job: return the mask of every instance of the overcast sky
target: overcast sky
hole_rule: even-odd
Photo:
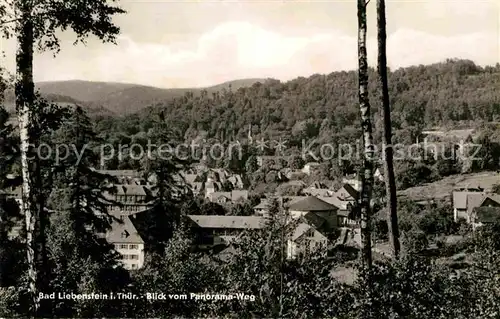
[[[90,38],[87,45],[72,46],[73,34],[67,32],[62,34],[61,53],[54,59],[51,54],[38,55],[35,59],[35,81],[43,81],[76,79],[135,83],[163,87],[196,87],[212,85],[235,79],[269,77],[285,80],[317,73],[325,74],[334,71],[355,69],[357,65],[356,35],[357,31],[356,0],[302,1],[297,0],[267,1],[254,0],[240,1],[219,0],[215,1],[121,0],[121,6],[129,12],[114,19],[123,31],[116,45],[99,43],[96,39]],[[438,62],[448,58],[468,58],[481,65],[493,65],[500,61],[500,7],[498,1],[387,0],[388,60],[390,68]],[[376,66],[376,23],[375,0],[368,5],[368,41],[369,63]],[[15,42],[2,40],[2,47],[9,55],[0,62],[14,70],[14,54]]]

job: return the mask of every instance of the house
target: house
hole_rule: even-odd
[[[129,217],[123,216],[120,221],[112,221],[111,230],[106,235],[106,239],[110,244],[114,245],[115,249],[122,257],[121,261],[123,264],[125,269],[132,270],[143,268],[144,262],[144,242]]]
[[[484,192],[472,191],[454,191],[453,194],[453,198],[454,220],[457,221],[460,219],[465,219],[467,222],[472,223],[474,222],[473,215],[473,210],[478,207],[500,207],[500,195],[494,194],[488,194]]]
[[[210,202],[221,204],[231,203],[231,192],[214,192],[207,195]]]
[[[0,197],[7,198],[11,198],[15,200],[19,205],[22,205],[22,187],[20,186],[16,186],[18,187],[8,187],[0,190]]]
[[[302,170],[302,172],[308,175],[310,175],[314,170],[314,169],[318,168],[321,164],[316,162],[309,162],[305,164]]]
[[[337,212],[338,226],[340,227],[344,227],[357,225],[357,221],[352,218],[351,214],[354,206],[354,202],[350,201],[346,201],[342,200],[336,196],[331,196],[329,197],[318,197],[322,200],[330,204],[339,208]]]
[[[227,178],[227,181],[231,183],[235,189],[243,189],[245,186],[245,184],[241,175],[237,174],[235,174]]]
[[[222,184],[221,182],[217,182],[213,180],[210,178],[208,178],[206,182],[204,187],[205,189],[205,197],[208,198],[212,193],[220,191],[222,188]]]
[[[254,213],[256,216],[267,217],[269,216],[269,207],[270,203],[269,199],[263,198],[259,204],[253,207]]]
[[[234,190],[230,192],[214,192],[209,194],[208,197],[209,201],[221,204],[230,203],[235,203],[239,201],[244,201],[248,199],[248,191],[246,190]]]
[[[378,180],[382,182],[384,181],[384,178],[382,170],[380,168],[376,168],[374,172],[374,179]]]
[[[453,211],[454,221],[458,223],[458,220],[463,219],[469,222],[469,215],[473,208],[478,206],[482,200],[486,196],[486,192],[472,191],[464,190],[466,191],[454,191],[452,195],[453,199]]]
[[[334,192],[326,187],[327,186],[319,182],[314,182],[308,187],[303,190],[303,193],[307,195],[323,197],[332,196]]]
[[[315,189],[307,188],[303,190],[303,192],[305,195],[321,197],[327,197],[332,196],[334,195],[334,191],[327,189]]]
[[[193,195],[197,196],[203,192],[203,183],[201,182],[193,182],[191,185],[191,190],[193,193]]]
[[[198,248],[208,248],[219,245],[224,245],[230,243],[241,234],[244,230],[255,230],[262,229],[265,225],[266,219],[258,216],[229,216],[207,215],[188,215],[187,218],[192,230],[195,232],[196,241]]]
[[[288,210],[289,214],[293,219],[297,219],[303,217],[312,213],[316,216],[321,218],[325,220],[326,231],[334,232],[338,226],[338,221],[337,212],[339,208],[320,199],[314,196],[309,196],[288,206]]]
[[[329,241],[327,236],[317,228],[307,222],[302,222],[295,228],[290,237],[287,241],[287,259],[293,259],[303,254],[316,251],[319,249],[325,249],[325,254]]]
[[[500,222],[500,206],[483,206],[481,207],[475,207],[472,212],[471,221],[474,230],[479,227],[485,224],[488,224]]]
[[[181,172],[181,176],[182,176],[185,183],[189,185],[191,185],[197,180],[198,176],[197,174],[191,174],[183,172]]]
[[[119,211],[128,212],[129,214],[133,214],[138,212],[143,211],[151,207],[152,203],[150,200],[152,193],[151,188],[147,186],[143,185],[135,185],[127,184],[125,185],[115,185],[116,192],[105,192],[104,195],[105,198],[111,201],[117,202],[117,204],[112,203],[108,205],[108,212],[114,212]]]
[[[334,196],[338,198],[342,201],[353,202],[353,203],[357,201],[359,197],[359,191],[356,190],[351,184],[347,183],[345,183],[341,188],[334,193]]]

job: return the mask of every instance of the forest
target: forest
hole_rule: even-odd
[[[293,134],[308,138],[318,138],[322,140],[343,140],[359,137],[359,111],[357,107],[357,71],[343,71],[323,75],[317,74],[306,78],[302,77],[286,82],[271,79],[235,90],[223,88],[220,92],[187,93],[182,97],[160,102],[134,114],[121,118],[102,116],[97,118],[97,131],[108,136],[118,137],[124,135],[130,138],[139,137],[150,128],[152,119],[158,111],[164,109],[166,118],[170,125],[181,132],[187,141],[201,135],[207,138],[227,140],[247,138],[250,124],[254,138],[286,136]],[[500,117],[500,65],[481,67],[468,60],[450,59],[441,63],[403,68],[388,72],[388,79],[391,104],[393,130],[403,138],[415,138],[415,132],[436,127],[442,128],[477,127],[487,123],[496,123]],[[369,69],[369,91],[374,119],[375,135],[380,137],[382,125],[381,116],[380,92],[377,88],[375,69]]]

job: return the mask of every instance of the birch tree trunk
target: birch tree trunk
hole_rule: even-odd
[[[384,158],[385,180],[387,203],[389,209],[387,217],[389,236],[394,257],[398,258],[400,250],[399,231],[398,224],[396,186],[393,161],[392,132],[391,113],[388,87],[387,68],[386,43],[386,27],[385,0],[377,0],[377,27],[378,31],[377,35],[378,39],[378,68],[379,78],[382,88],[382,100],[384,119]]]
[[[34,39],[33,28],[33,24],[31,18],[31,12],[30,1],[21,1],[16,2],[18,11],[21,18],[17,30],[18,48],[16,54],[16,107],[18,115],[20,140],[22,179],[22,199],[21,212],[24,214],[26,223],[26,239],[28,274],[28,288],[32,298],[31,311],[34,318],[39,307],[36,288],[37,281],[36,260],[36,255],[34,241],[34,236],[36,220],[36,210],[33,201],[33,197],[31,184],[32,182],[29,164],[30,144],[30,131],[33,124],[33,112],[31,108],[34,100],[33,61],[33,43]]]
[[[358,72],[359,90],[359,100],[364,149],[363,172],[361,175],[361,196],[360,200],[361,228],[362,261],[364,269],[368,271],[371,269],[372,261],[370,220],[371,210],[371,198],[373,183],[373,164],[374,150],[370,106],[368,92],[368,68],[366,44],[367,25],[366,20],[366,4],[365,0],[358,0],[358,58],[359,68]]]

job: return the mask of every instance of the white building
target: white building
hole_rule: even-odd
[[[112,224],[112,229],[106,236],[107,241],[111,244],[113,244],[117,252],[123,256],[121,260],[125,269],[132,270],[142,268],[144,264],[144,242],[132,222],[128,216],[121,216],[121,223],[115,220]]]

